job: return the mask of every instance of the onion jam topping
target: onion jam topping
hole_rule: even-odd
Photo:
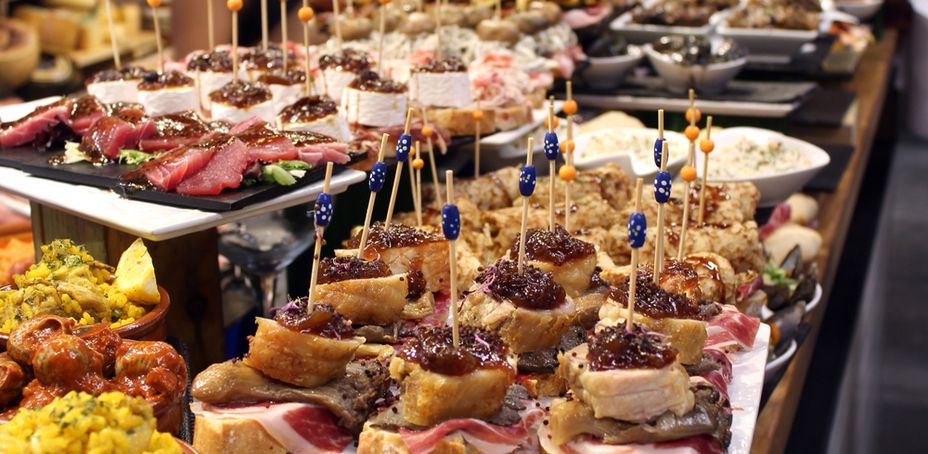
[[[337,107],[335,102],[327,96],[312,95],[300,98],[295,103],[284,108],[280,114],[281,121],[285,123],[305,123],[314,121],[337,113]]]
[[[258,81],[268,85],[285,85],[290,86],[305,83],[306,79],[305,71],[301,68],[295,67],[290,67],[285,74],[283,71],[274,71],[265,73],[258,77]]]
[[[471,373],[479,369],[506,369],[514,374],[511,364],[507,361],[508,347],[499,337],[492,333],[479,328],[468,326],[460,326],[460,344],[457,349],[453,346],[452,327],[422,327],[417,330],[416,334],[398,348],[396,354],[403,359],[417,363],[425,370],[445,375],[459,376]]]
[[[408,291],[406,299],[412,301],[417,300],[422,296],[426,289],[427,283],[421,270],[413,270],[408,272],[406,277],[408,280]]]
[[[88,84],[92,83],[134,80],[141,80],[148,71],[140,67],[128,66],[118,69],[109,69],[97,72],[87,80]]]
[[[317,280],[319,284],[326,284],[349,280],[379,278],[389,276],[390,272],[388,265],[380,259],[369,261],[353,256],[341,257],[326,258],[321,261]]]
[[[178,71],[168,71],[163,73],[153,72],[146,73],[138,87],[139,90],[152,91],[170,88],[185,87],[194,85],[194,80],[185,74]]]
[[[671,293],[664,290],[658,285],[654,284],[650,269],[642,266],[638,271],[636,281],[635,313],[640,313],[654,319],[669,318],[678,318],[700,320],[707,321],[718,312],[717,307],[714,303],[702,303],[689,298],[684,295]],[[615,286],[610,293],[610,297],[620,304],[627,305],[628,295],[628,280]]]
[[[290,302],[279,310],[274,316],[274,320],[291,330],[307,334],[312,334],[334,339],[352,338],[354,334],[350,321],[338,314],[330,304],[313,304],[311,309],[308,308],[308,298],[301,298]]]
[[[283,67],[283,52],[280,48],[270,47],[267,49],[254,48],[244,52],[241,56],[241,61],[243,66],[247,69],[252,69],[264,71],[268,71]],[[291,54],[290,61],[295,59]]]
[[[271,100],[272,96],[271,92],[266,85],[259,83],[236,80],[226,84],[219,89],[210,93],[209,97],[212,102],[217,102],[233,106],[239,108],[247,108]]]
[[[98,111],[102,113],[105,109],[103,104],[94,96],[90,95],[85,95],[77,98],[73,101],[71,111],[71,116],[76,117],[93,114]]]
[[[416,72],[433,73],[464,72],[468,71],[466,65],[459,59],[453,57],[440,60],[432,60],[427,64],[420,67],[416,68]]]
[[[366,54],[352,49],[346,49],[338,54],[331,54],[323,55],[319,61],[319,66],[321,70],[330,69],[345,72],[350,72],[358,74],[371,68],[371,63],[368,59]]]
[[[590,371],[600,371],[620,369],[660,369],[674,362],[677,354],[673,348],[663,342],[659,335],[646,332],[641,326],[635,325],[632,330],[626,330],[624,325],[617,327],[606,327],[591,336],[588,343],[589,349],[587,358],[590,364]]]
[[[231,56],[229,52],[224,50],[213,50],[215,51],[197,54],[188,61],[187,68],[188,71],[211,72],[216,72],[227,73],[232,71],[233,67]]]
[[[404,224],[396,223],[391,224],[389,229],[385,232],[383,222],[377,221],[370,228],[367,247],[379,250],[401,247],[411,247],[431,242],[444,241],[442,236],[432,233],[426,232]],[[360,244],[360,232],[345,243],[348,248],[357,248]]]
[[[569,261],[589,256],[595,254],[595,247],[591,244],[573,237],[560,225],[556,225],[553,231],[546,229],[527,229],[525,246],[526,256],[529,260],[536,260],[560,266]],[[514,260],[518,257],[520,234],[517,234],[510,250],[510,258]]]
[[[556,308],[565,302],[566,293],[562,286],[552,279],[552,274],[531,266],[526,265],[520,275],[517,262],[501,259],[497,263],[481,272],[475,280],[478,285],[478,289],[497,300],[508,300],[518,307],[535,310],[547,310]]]
[[[363,91],[382,93],[403,93],[407,91],[406,85],[387,79],[381,78],[379,74],[373,71],[368,70],[361,73],[347,86],[351,88]]]

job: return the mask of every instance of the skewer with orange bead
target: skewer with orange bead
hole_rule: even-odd
[[[395,151],[397,163],[396,171],[391,193],[391,197],[389,201],[388,210],[384,225],[384,232],[388,231],[392,220],[399,184],[402,174],[403,167],[408,159],[410,150],[412,146],[412,138],[409,133],[411,120],[412,108],[408,108],[407,112],[403,134],[400,135],[396,144]]]
[[[709,155],[714,149],[714,143],[711,139],[711,133],[713,117],[711,115],[707,117],[706,134],[706,138],[700,141],[700,150],[704,155],[703,160],[702,183],[700,190],[698,224],[704,224],[705,208],[705,196],[708,183],[708,167]]]
[[[325,227],[329,224],[332,218],[334,206],[332,197],[329,193],[330,182],[333,168],[333,162],[328,162],[326,166],[325,174],[322,192],[317,196],[314,207],[315,242],[308,300],[311,305],[315,292],[321,257],[321,248],[323,241],[324,231]]]
[[[554,129],[554,106],[552,100],[549,104],[548,108],[547,125],[547,131],[544,136],[544,143],[543,150],[549,164],[549,196],[548,207],[549,221],[548,220],[549,230],[553,231],[555,226],[554,203],[556,164],[558,156],[559,147],[557,134]]]
[[[480,154],[481,132],[481,124],[484,117],[484,113],[481,109],[479,100],[476,105],[476,109],[472,114],[475,125],[475,134],[474,157],[474,172],[475,178],[480,177]]]
[[[311,95],[312,91],[311,60],[309,46],[309,36],[310,30],[309,22],[314,19],[314,9],[307,5],[307,0],[304,0],[304,4],[298,11],[298,18],[303,24],[304,63],[304,70],[306,74],[305,81],[305,95],[307,96]]]
[[[414,159],[411,160],[410,165],[410,183],[412,199],[418,227],[422,227],[421,187],[421,170],[424,166],[424,162],[420,156],[420,151],[421,145],[419,141],[416,141],[413,151]]]
[[[572,185],[577,173],[573,163],[573,153],[575,145],[573,139],[573,116],[578,112],[578,105],[572,97],[572,81],[566,81],[567,98],[562,108],[567,116],[566,135],[566,141],[560,144],[561,153],[564,155],[566,164],[559,169],[558,174],[565,183],[564,228],[569,232],[569,222],[571,207],[571,198],[570,193]]]
[[[635,188],[635,211],[630,216],[627,227],[628,237],[629,244],[631,248],[631,263],[626,320],[626,329],[631,330],[633,326],[634,311],[637,283],[637,272],[639,257],[639,250],[644,244],[646,237],[647,222],[644,214],[641,210],[641,202],[642,178],[637,178]]]
[[[442,206],[441,197],[438,183],[436,162],[434,157],[432,136],[434,132],[428,120],[426,109],[423,106],[422,111],[423,124],[422,131],[422,135],[426,137],[427,143],[427,150],[432,178],[434,193],[434,200],[436,204],[436,208],[440,210]]]
[[[227,0],[226,5],[232,14],[232,54],[233,78],[237,81],[240,77],[238,69],[239,64],[238,49],[238,14],[243,6],[243,0]],[[155,1],[160,3],[160,0],[149,0],[149,2]]]
[[[164,61],[162,37],[158,12],[158,9],[161,4],[161,0],[147,0],[147,3],[151,9],[157,50],[159,73],[164,73]],[[241,9],[242,0],[229,0],[228,6],[233,12],[233,37],[237,39],[237,33],[235,30],[237,23],[237,11]],[[233,10],[234,5],[238,5],[238,9]]]
[[[680,173],[681,178],[685,181],[683,200],[684,205],[683,210],[683,216],[677,254],[677,260],[682,260],[685,247],[690,214],[690,196],[693,184],[697,177],[697,172],[695,166],[695,156],[696,140],[699,135],[699,129],[696,125],[701,119],[701,112],[695,106],[695,90],[689,89],[690,106],[686,112],[686,119],[690,124],[685,130],[685,134],[689,141],[689,146],[687,160]]]

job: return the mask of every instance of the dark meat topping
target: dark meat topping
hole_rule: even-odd
[[[523,268],[523,273],[519,274],[517,262],[501,259],[497,263],[481,272],[475,280],[478,284],[478,289],[497,300],[508,300],[518,307],[535,310],[542,310],[553,309],[564,303],[566,297],[566,293],[562,286],[552,279],[552,274],[527,265]]]
[[[452,327],[421,327],[418,333],[397,350],[396,354],[403,359],[417,363],[424,369],[440,374],[458,376],[468,374],[478,369],[498,368],[513,371],[507,359],[508,347],[498,336],[482,329],[463,325],[460,329],[460,344],[458,348],[453,347]]]
[[[295,85],[305,83],[306,79],[305,71],[301,68],[295,67],[290,67],[285,74],[283,71],[275,71],[262,74],[258,79],[259,82],[269,85],[273,84],[280,85]]]
[[[337,339],[349,338],[354,335],[350,322],[337,313],[331,305],[323,304],[313,304],[312,308],[308,309],[308,301],[305,297],[290,302],[279,310],[274,316],[274,320],[290,330],[317,335],[328,338]]]
[[[85,95],[75,99],[72,105],[71,112],[71,117],[78,117],[91,114],[100,111],[104,110],[103,104],[95,97],[91,95]]]
[[[227,73],[232,71],[233,67],[231,56],[229,52],[224,50],[213,50],[215,51],[198,54],[189,60],[187,66],[187,71],[216,72],[220,72]]]
[[[660,336],[645,332],[640,326],[636,325],[629,331],[623,326],[616,327],[607,327],[592,335],[589,341],[588,359],[590,363],[590,370],[599,371],[621,369],[660,369],[674,362],[676,358],[676,351],[668,345],[663,343]]]
[[[265,84],[237,80],[228,83],[218,90],[212,92],[209,96],[212,102],[218,102],[240,108],[247,108],[271,100],[272,96],[271,92]]]
[[[371,66],[366,54],[352,49],[346,49],[339,54],[334,54],[324,55],[320,58],[319,65],[320,69],[332,69],[347,72],[351,72],[359,74],[364,71],[368,70]]]
[[[285,123],[296,123],[311,122],[327,116],[337,114],[337,108],[336,103],[327,96],[312,95],[300,98],[295,103],[284,108],[280,114],[281,121]]]
[[[258,48],[250,49],[241,55],[242,66],[248,69],[253,69],[267,71],[283,67],[283,52],[278,48],[270,47],[266,50]],[[288,60],[292,61],[295,59],[291,56]]]
[[[390,272],[389,268],[386,263],[379,259],[369,261],[353,256],[341,257],[326,258],[321,261],[319,270],[318,279],[318,284],[325,284],[347,280],[379,278],[389,276]]]
[[[432,242],[443,241],[442,237],[435,234],[426,232],[404,224],[395,223],[391,224],[389,230],[385,231],[383,222],[376,222],[370,228],[367,247],[379,250],[401,247],[410,247]],[[346,242],[347,247],[352,248],[359,248],[361,232]]]
[[[572,237],[561,225],[556,225],[554,232],[547,229],[528,229],[526,235],[525,252],[528,259],[550,263],[559,266],[569,261],[589,256],[595,254],[595,247],[591,244]],[[510,258],[514,260],[518,258],[520,235],[517,234],[510,250]]]
[[[701,320],[708,320],[713,314],[712,303],[700,303],[683,295],[670,293],[664,290],[658,285],[653,283],[653,279],[649,268],[641,267],[636,274],[636,286],[635,311],[654,319],[667,318],[679,318]],[[628,295],[628,280],[615,286],[610,293],[610,297],[620,304],[627,305]]]
[[[407,273],[408,285],[408,292],[406,298],[408,300],[417,300],[422,296],[426,289],[426,281],[421,270],[414,270]]]
[[[150,72],[145,75],[142,81],[138,86],[138,90],[152,91],[170,88],[193,86],[194,82],[192,78],[178,71],[170,71],[162,73]]]
[[[382,79],[379,74],[373,71],[364,71],[355,78],[348,86],[351,88],[366,91],[382,93],[402,93],[407,91],[407,86],[389,79]]]
[[[140,123],[146,116],[144,108],[140,103],[124,102],[117,102],[106,105],[107,114],[121,119],[124,121],[134,124]]]
[[[440,60],[433,60],[426,64],[417,68],[415,70],[419,72],[432,73],[463,72],[467,72],[467,67],[461,60],[452,57]]]
[[[158,116],[153,119],[157,129],[159,137],[200,137],[210,132],[208,127],[199,117],[194,111],[186,111]]]
[[[108,69],[96,73],[86,81],[89,85],[91,83],[130,80],[141,80],[147,71],[145,69],[138,67],[128,66],[117,69]]]

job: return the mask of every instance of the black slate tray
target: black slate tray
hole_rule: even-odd
[[[718,101],[765,103],[780,104],[800,101],[817,89],[817,84],[813,82],[749,81],[751,80],[732,80],[724,92],[713,94],[699,94],[700,99]],[[675,99],[686,99],[687,95],[683,93],[674,93],[667,90],[659,76],[633,76],[626,79],[621,87],[611,90],[598,90],[584,87],[581,92],[585,94],[612,95],[620,95],[640,97],[655,97]]]
[[[319,166],[310,170],[292,186],[284,186],[263,184],[227,190],[217,196],[190,196],[153,189],[144,189],[134,188],[120,184],[120,177],[126,172],[132,170],[137,166],[121,165],[97,166],[84,162],[74,164],[56,165],[49,164],[48,159],[63,152],[41,152],[28,148],[0,150],[0,166],[18,169],[34,176],[72,184],[76,184],[112,190],[127,199],[144,201],[183,208],[188,208],[214,212],[221,212],[237,210],[249,205],[266,201],[319,181],[324,177],[324,166]],[[346,166],[336,164],[333,174],[339,173]],[[362,156],[353,156],[349,164],[361,160]]]

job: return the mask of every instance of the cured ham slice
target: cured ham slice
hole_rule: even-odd
[[[241,130],[240,125],[233,127],[234,135],[246,145],[249,160],[254,161],[274,162],[281,160],[291,160],[298,159],[297,149],[288,137],[282,133],[276,131],[268,124],[260,120],[250,120],[242,124],[251,124],[246,128]]]
[[[203,169],[187,178],[183,178],[176,188],[177,193],[196,196],[207,195],[218,195],[226,188],[237,188],[242,182],[244,172],[250,162],[246,147],[240,140],[229,136],[224,136],[210,141],[204,147],[203,143],[196,145],[215,150],[212,157]]]
[[[171,150],[183,146],[192,144],[202,140],[210,131],[209,126],[193,111],[181,112],[163,115],[152,118],[154,127],[150,133],[140,139],[139,146],[141,150],[148,152],[155,152]]]
[[[350,161],[350,157],[347,151],[348,147],[347,144],[337,141],[333,138],[319,134],[307,131],[287,131],[285,134],[290,140],[295,148],[299,159],[312,165],[318,165],[329,162],[333,162],[339,164],[344,164]]]
[[[273,403],[226,407],[194,402],[190,409],[198,416],[207,416],[218,419],[246,419],[256,421],[283,447],[289,452],[297,454],[324,453],[341,453],[354,441],[351,433],[337,425],[331,413],[323,407],[307,403]]]
[[[95,97],[91,95],[86,95],[78,98],[73,102],[71,112],[70,125],[72,130],[78,135],[82,135],[98,120],[106,115],[105,108],[103,104]]]
[[[90,128],[83,137],[79,148],[93,160],[98,161],[107,159],[112,160],[117,158],[121,149],[133,149],[138,147],[141,136],[151,134],[154,128],[153,124],[148,120],[143,120],[139,123],[131,123],[117,117],[104,117],[97,120]]]
[[[702,435],[669,442],[645,444],[610,445],[588,437],[581,440],[577,440],[560,446],[555,446],[549,441],[547,427],[539,429],[539,442],[546,452],[552,454],[720,454],[724,452],[718,439],[709,435]]]
[[[71,116],[72,100],[64,98],[53,103],[36,108],[33,112],[20,119],[2,126],[0,133],[0,147],[7,148],[28,144],[43,136],[60,123],[70,123]]]
[[[722,311],[711,319],[707,326],[707,334],[706,347],[710,347],[727,352],[750,349],[753,344],[760,322],[758,318],[749,316],[739,312],[735,306],[729,305],[722,305]]]
[[[427,430],[419,431],[413,431],[406,429],[401,429],[400,434],[411,454],[428,453],[436,443],[446,436],[454,432],[459,431],[482,442],[498,446],[503,445],[511,448],[507,452],[513,451],[523,444],[528,435],[528,431],[524,425],[520,423],[513,426],[497,426],[478,419],[457,419],[444,422]]]
[[[728,385],[731,381],[733,377],[732,370],[732,365],[730,360],[725,352],[716,348],[709,347],[703,350],[704,359],[706,356],[718,367],[713,369],[709,369],[699,372],[698,376],[711,383],[728,400]]]

